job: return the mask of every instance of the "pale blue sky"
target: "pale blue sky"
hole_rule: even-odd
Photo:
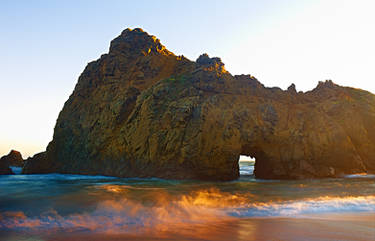
[[[297,89],[305,91],[314,88],[320,80],[331,79],[337,83],[365,89],[375,92],[374,65],[375,61],[374,4],[369,0],[346,1],[342,0],[318,0],[212,1],[66,1],[2,1],[0,3],[0,91],[0,156],[8,152],[12,148],[21,151],[25,157],[44,150],[51,138],[57,115],[72,91],[79,75],[88,63],[108,51],[109,42],[126,28],[140,27],[159,38],[166,47],[178,55],[182,54],[194,61],[202,52],[221,57],[229,71],[235,74],[252,74],[267,86],[278,86],[285,89],[292,83],[297,84]]]

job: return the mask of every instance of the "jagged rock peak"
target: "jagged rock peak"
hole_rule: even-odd
[[[324,81],[319,81],[318,86],[316,87],[317,89],[322,88],[333,88],[337,86],[332,80],[325,80],[327,81],[322,82]]]
[[[295,84],[293,83],[288,87],[287,91],[288,89],[288,92],[295,93],[297,93]]]
[[[141,53],[147,55],[153,53],[160,53],[166,55],[174,54],[167,50],[160,42],[160,40],[144,31],[140,28],[131,29],[127,28],[117,37],[111,41],[109,53],[128,53],[128,55],[133,55],[137,53]]]
[[[13,150],[12,149],[8,155],[9,156],[16,156],[18,158],[22,158],[22,155],[19,151]]]
[[[224,69],[224,64],[219,57],[212,57],[211,59],[207,53],[203,53],[205,54],[200,55],[196,61],[197,65],[202,67],[211,69],[211,68],[219,70],[221,72],[226,72],[225,67]]]

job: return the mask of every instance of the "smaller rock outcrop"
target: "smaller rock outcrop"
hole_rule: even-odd
[[[292,84],[288,87],[287,91],[292,94],[296,94],[297,93],[295,84],[294,83]]]
[[[200,55],[196,61],[197,65],[205,68],[208,70],[216,69],[217,70],[224,73],[227,72],[224,67],[224,64],[219,57],[215,57],[211,58],[207,55],[209,54],[203,53],[205,54]]]
[[[24,163],[24,161],[22,157],[21,153],[15,150],[11,150],[9,154],[2,157],[1,156],[0,162],[6,166],[8,167],[10,166],[23,167]]]
[[[29,158],[25,160],[25,163],[22,170],[22,174],[40,174],[49,173],[54,170],[52,166],[50,161],[49,163],[46,157],[46,152],[36,153],[33,157],[29,157]],[[38,170],[39,171],[34,171],[34,170]]]

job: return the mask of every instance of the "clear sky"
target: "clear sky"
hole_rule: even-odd
[[[232,74],[252,74],[268,87],[277,86],[285,89],[292,83],[296,84],[298,90],[306,91],[315,87],[318,81],[330,79],[339,84],[365,89],[375,93],[375,1],[357,0],[350,1],[340,0],[267,0],[222,1],[216,0],[190,1],[140,1],[109,1],[81,0],[47,1],[27,0],[23,1],[1,0],[0,5],[0,140],[0,156],[14,149],[20,150],[25,158],[43,150],[52,138],[54,126],[59,112],[72,91],[80,74],[88,62],[96,59],[108,51],[109,42],[127,28],[140,27],[159,38],[166,47],[178,55],[182,54],[194,61],[201,53],[207,52],[211,56],[221,57],[227,68]]]

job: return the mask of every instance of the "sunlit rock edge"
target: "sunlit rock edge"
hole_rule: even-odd
[[[79,78],[74,90],[61,111],[57,120],[52,140],[45,151],[27,160],[22,173],[51,173],[94,174],[124,177],[155,177],[175,179],[232,180],[239,177],[238,159],[240,154],[256,157],[255,177],[267,179],[291,179],[333,177],[356,173],[375,172],[375,95],[362,90],[339,86],[330,81],[320,82],[314,90],[305,93],[297,91],[293,84],[285,91],[279,88],[267,88],[251,75],[232,75],[226,70],[220,58],[210,58],[206,53],[193,62],[182,56],[176,56],[162,45],[158,39],[138,28],[133,30],[127,29],[111,42],[109,53],[88,64]]]

